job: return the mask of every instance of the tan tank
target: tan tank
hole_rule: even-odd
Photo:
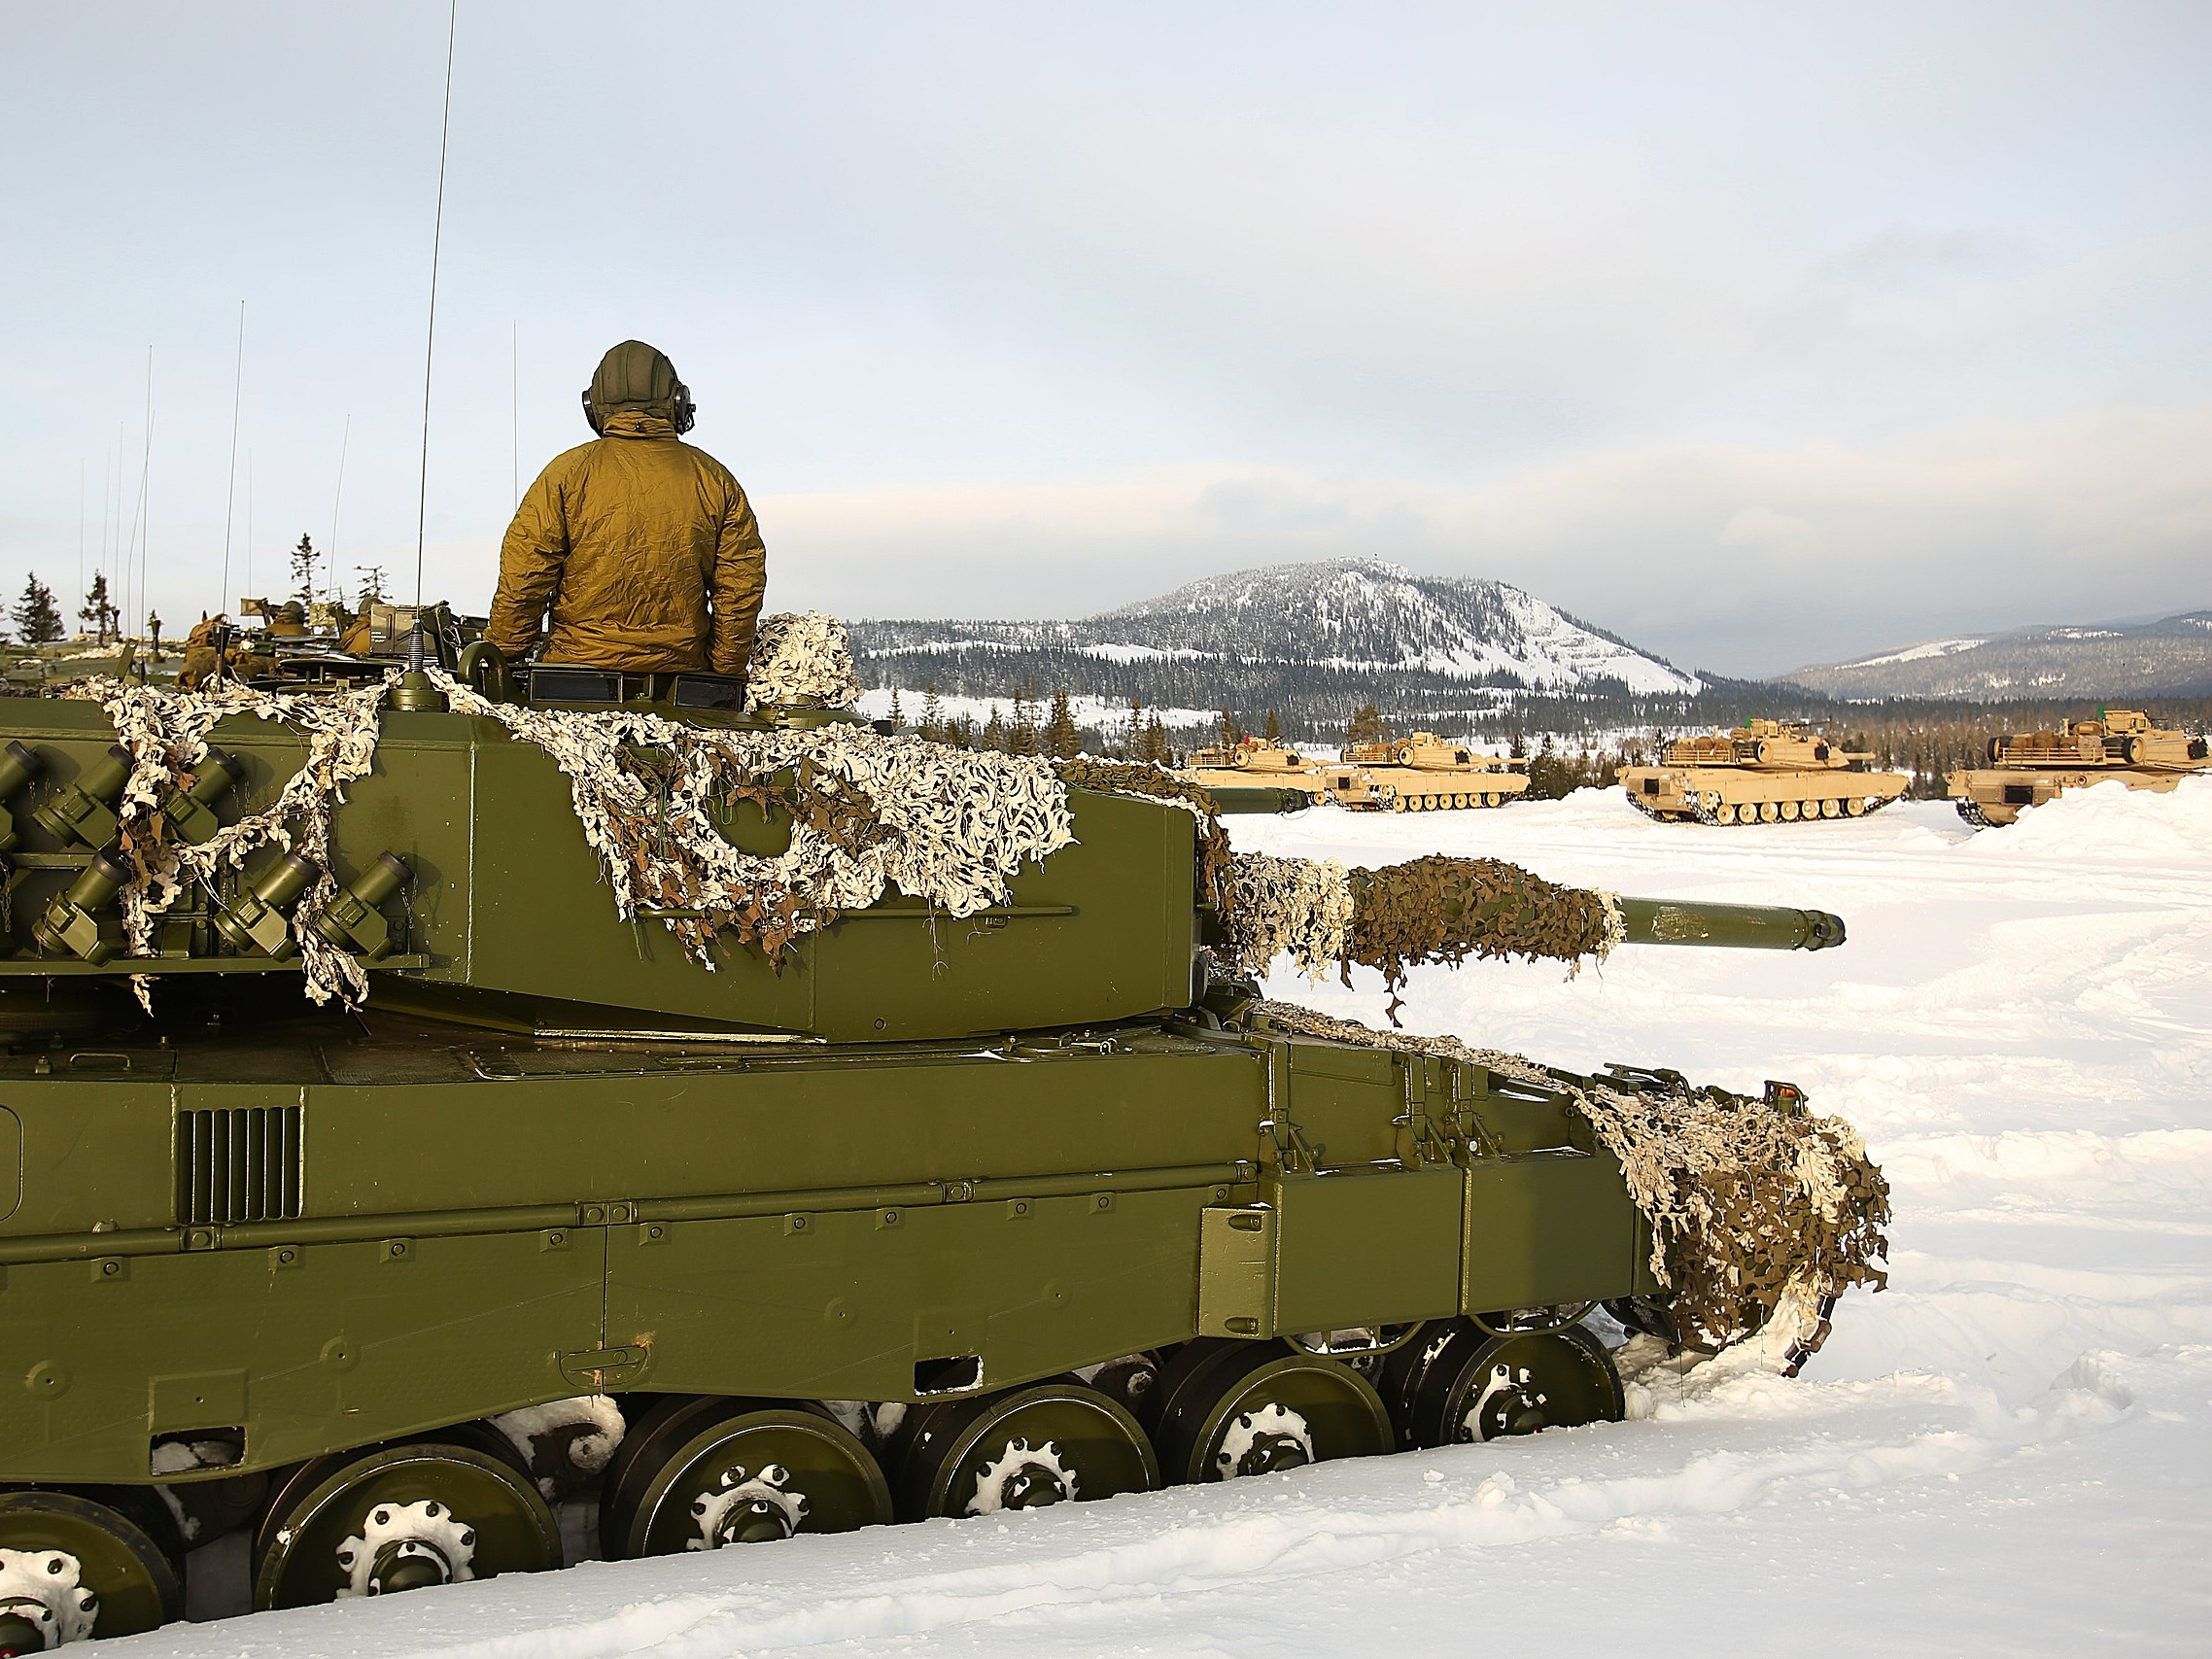
[[[1325,793],[1325,785],[1308,771],[1311,764],[1291,745],[1247,737],[1232,744],[1210,745],[1193,751],[1190,764],[1176,776],[1208,788],[1264,786],[1295,788],[1316,797]]]
[[[1365,798],[1351,801],[1331,785],[1342,805],[1405,812],[1451,810],[1500,806],[1529,789],[1525,760],[1490,755],[1466,744],[1447,741],[1431,732],[1417,731],[1403,738],[1346,746],[1338,766],[1321,768],[1330,778],[1355,767],[1365,775]]]
[[[1625,769],[1620,779],[1631,803],[1647,815],[1664,820],[1694,820],[1715,824],[1784,821],[1860,816],[1901,797],[1910,781],[1904,774],[1865,770],[1872,754],[1846,750],[1802,723],[1753,719],[1732,730],[1676,740],[1665,745],[1658,766]]]
[[[2169,792],[2185,775],[2212,771],[2212,752],[2204,736],[2155,726],[2147,713],[2129,710],[2107,710],[2098,717],[2071,721],[2064,730],[2041,730],[2023,735],[2004,734],[1990,741],[1987,769],[1958,771],[1948,775],[1949,793],[1962,818],[1979,828],[2014,823],[2022,810],[2052,800],[2066,790],[2115,778],[2132,788]]]

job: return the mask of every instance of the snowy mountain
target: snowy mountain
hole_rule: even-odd
[[[1927,641],[1843,664],[1809,667],[1780,677],[1786,682],[1841,698],[1919,697],[1987,700],[2212,695],[2212,611],[2195,611],[2149,623],[2040,628]]]
[[[1536,698],[1680,699],[1699,696],[1706,682],[1503,581],[1415,575],[1401,567],[1366,558],[1247,570],[1195,581],[1153,599],[1073,621],[861,621],[850,628],[861,676],[871,685],[990,698],[1007,698],[1025,685],[1109,700],[1257,713],[1274,708],[1288,720],[1338,726],[1355,704],[1374,699],[1390,713],[1420,720],[1490,712]]]

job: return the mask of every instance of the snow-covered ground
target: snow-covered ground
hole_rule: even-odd
[[[1904,804],[1866,820],[1719,829],[1648,823],[1610,794],[1458,814],[1233,819],[1239,846],[1382,863],[1431,849],[1509,857],[1554,879],[1652,895],[1820,906],[1849,918],[1849,946],[1816,955],[1629,950],[1567,982],[1555,966],[1490,964],[1416,973],[1404,1022],[1584,1068],[1611,1059],[1671,1066],[1745,1090],[1780,1076],[1860,1125],[1896,1187],[1890,1290],[1846,1297],[1831,1341],[1795,1382],[1726,1357],[1612,1425],[1090,1504],[615,1565],[156,1633],[115,1649],[122,1654],[716,1659],[733,1654],[1033,1656],[1039,1652],[1252,1656],[1546,1652],[1573,1643],[1648,1654],[2212,1652],[2212,779],[2156,798],[2106,784],[1974,836],[1941,804]],[[1378,985],[1307,987],[1286,974],[1269,988],[1343,1015],[1379,1020]]]

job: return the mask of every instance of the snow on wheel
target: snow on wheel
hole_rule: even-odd
[[[1382,1389],[1402,1447],[1432,1447],[1481,1441],[1603,1421],[1617,1421],[1624,1413],[1622,1383],[1604,1345],[1579,1324],[1553,1331],[1489,1332],[1464,1317],[1432,1325],[1385,1362]]]
[[[1390,1449],[1390,1419],[1373,1388],[1362,1374],[1336,1360],[1302,1352],[1287,1343],[1202,1339],[1187,1344],[1170,1364],[1154,1394],[1156,1415],[1150,1420],[1167,1479],[1192,1483],[1271,1472],[1339,1457],[1371,1455]]]
[[[839,1532],[890,1521],[892,1509],[887,1483],[867,1446],[824,1410],[809,1404],[712,1397],[670,1400],[641,1416],[609,1467],[601,1514],[602,1548],[613,1558],[673,1554],[786,1538],[800,1532]]]

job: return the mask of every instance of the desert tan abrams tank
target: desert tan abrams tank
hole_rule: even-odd
[[[1330,773],[1357,766],[1365,776],[1365,798],[1355,801],[1339,798],[1341,804],[1401,812],[1454,810],[1500,806],[1529,789],[1525,760],[1488,755],[1465,743],[1452,743],[1425,730],[1385,742],[1349,744],[1342,752],[1342,764]]]
[[[1946,781],[1960,817],[1979,828],[2014,823],[2022,810],[2053,800],[2064,791],[2114,778],[2132,788],[2169,792],[2184,776],[2212,770],[2212,752],[2204,736],[2155,726],[2147,713],[2129,710],[2108,710],[2094,718],[2072,721],[2063,731],[2042,730],[2022,735],[2004,734],[1990,741],[1987,768],[1951,773]]]
[[[1910,782],[1904,774],[1865,770],[1872,754],[1846,750],[1801,722],[1753,719],[1732,730],[1674,740],[1665,745],[1658,766],[1625,769],[1620,779],[1630,802],[1648,816],[1665,820],[1694,820],[1714,824],[1788,821],[1859,816],[1900,798]]]
[[[1321,797],[1326,787],[1314,771],[1315,765],[1289,744],[1246,737],[1235,743],[1199,748],[1192,754],[1190,765],[1176,775],[1206,789],[1270,786],[1296,790],[1309,797]]]

